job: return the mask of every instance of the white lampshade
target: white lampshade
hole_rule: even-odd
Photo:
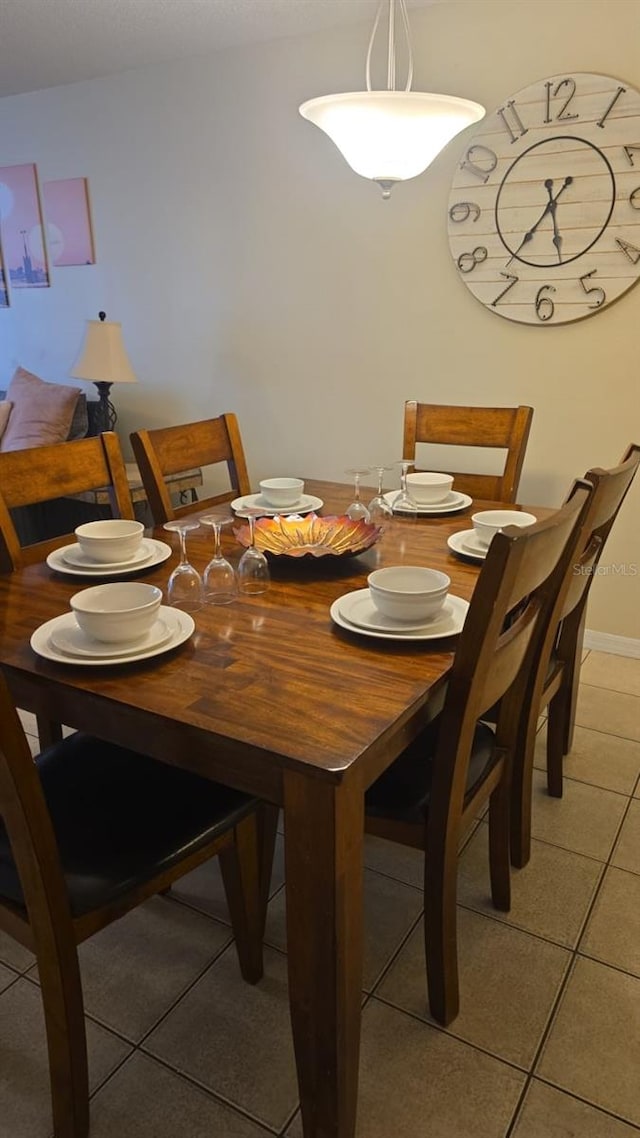
[[[319,127],[330,137],[354,171],[363,177],[383,183],[409,179],[421,174],[450,140],[467,126],[481,119],[485,112],[481,105],[455,96],[407,91],[363,91],[324,96],[304,102],[299,109],[302,116]]]
[[[412,91],[413,58],[406,0],[380,0],[369,44],[366,62],[366,90],[323,96],[306,101],[299,108],[301,115],[324,131],[333,141],[356,174],[380,183],[383,198],[388,199],[394,183],[420,175],[450,140],[466,127],[482,118],[486,110],[479,104],[456,96]],[[375,38],[386,5],[388,12],[387,67],[387,90],[372,90],[371,63]],[[407,76],[404,90],[396,90],[396,23],[398,12],[406,41],[407,55]]]
[[[122,339],[121,323],[102,320],[87,320],[84,343],[81,352],[70,373],[72,377],[98,383],[136,383],[136,376],[129,361]]]

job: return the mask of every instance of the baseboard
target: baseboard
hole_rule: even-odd
[[[586,629],[584,637],[584,648],[627,657],[640,658],[640,640],[631,638],[594,631]]]

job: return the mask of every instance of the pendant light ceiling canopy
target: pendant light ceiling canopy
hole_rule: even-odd
[[[482,118],[486,111],[480,104],[452,96],[411,91],[413,64],[406,0],[380,0],[369,44],[366,65],[366,91],[330,95],[312,99],[299,106],[301,115],[319,127],[331,138],[355,173],[379,183],[385,198],[389,198],[394,182],[412,178],[422,173],[450,140],[464,128]],[[387,90],[371,90],[371,58],[375,39],[385,4],[388,4],[388,49]],[[396,61],[395,45],[396,9],[400,12],[408,53],[408,71],[405,89],[398,92],[395,81]]]

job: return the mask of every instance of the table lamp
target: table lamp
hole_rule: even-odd
[[[84,343],[80,354],[70,373],[72,377],[95,383],[99,394],[99,406],[96,418],[99,433],[113,429],[117,419],[117,414],[109,396],[111,385],[115,383],[129,383],[136,382],[136,376],[133,371],[123,343],[120,323],[106,320],[106,313],[101,311],[98,315],[100,319],[87,321]]]

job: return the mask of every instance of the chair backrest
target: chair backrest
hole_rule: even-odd
[[[570,572],[566,591],[559,616],[560,621],[566,621],[570,615],[575,614],[573,622],[579,622],[583,615],[592,583],[607,540],[619,511],[640,464],[640,444],[631,444],[627,449],[619,465],[613,469],[591,468],[585,475],[585,479],[593,485],[594,491],[589,509],[585,516],[582,534]]]
[[[250,493],[250,485],[239,428],[235,414],[227,413],[210,420],[150,430],[141,430],[130,434],[131,442],[154,521],[158,525],[195,510],[192,504],[174,505],[165,481],[166,476],[195,467],[204,467],[223,462],[227,465],[230,489],[200,500],[198,510],[230,501],[237,496]]]
[[[507,453],[503,473],[494,475],[488,474],[446,471],[454,476],[454,489],[480,499],[515,502],[534,410],[527,406],[510,407],[473,407],[431,404],[408,401],[405,403],[403,457],[415,461],[417,443],[505,449]],[[439,469],[430,465],[429,469]]]
[[[434,777],[433,794],[441,795],[443,819],[462,815],[472,741],[478,719],[498,704],[496,738],[498,748],[514,749],[526,695],[546,639],[559,594],[573,556],[593,489],[587,481],[576,482],[567,502],[549,518],[525,528],[511,527],[493,539],[477,582],[451,670],[438,735],[438,745],[433,766]]]
[[[0,453],[0,571],[9,572],[21,566],[41,561],[53,550],[68,542],[74,533],[64,534],[28,545],[21,545],[10,510],[106,488],[109,494],[113,516],[131,519],[135,517],[125,466],[117,435],[111,431],[100,435],[71,442]]]

